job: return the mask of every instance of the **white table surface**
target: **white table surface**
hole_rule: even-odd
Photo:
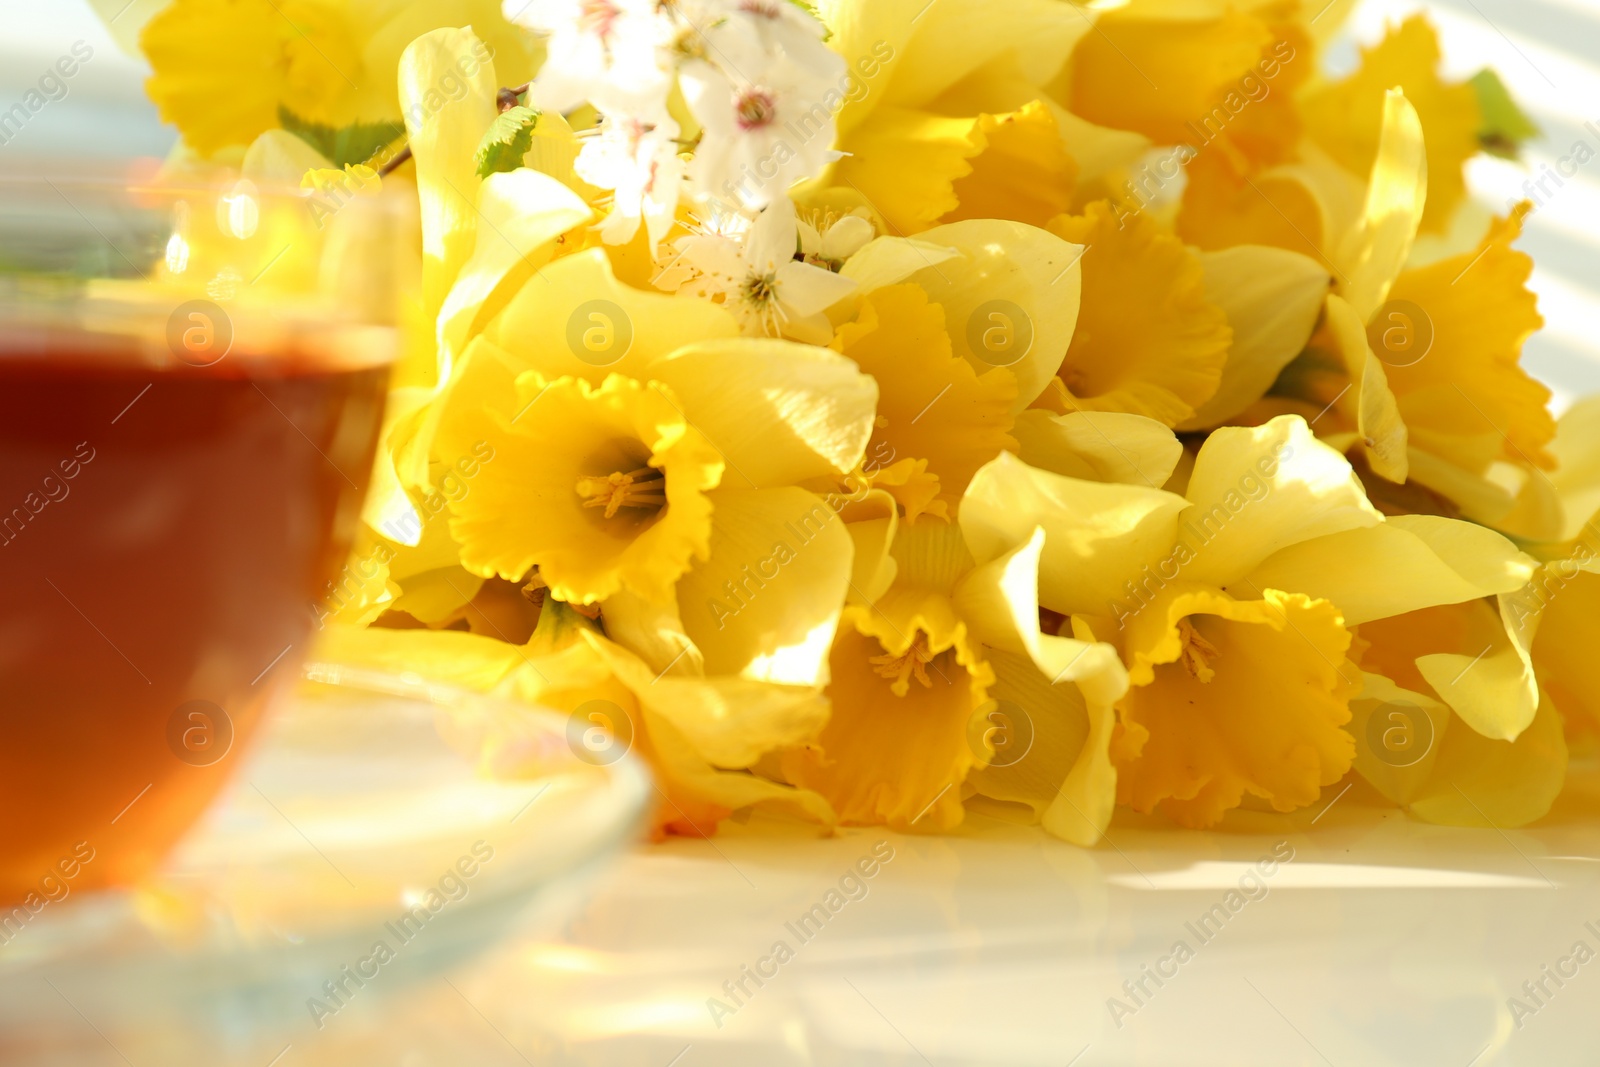
[[[1120,818],[1100,848],[1084,850],[983,816],[953,837],[910,837],[852,828],[824,840],[790,825],[729,826],[712,841],[675,839],[634,849],[576,899],[545,906],[576,909],[569,921],[538,918],[494,952],[437,981],[353,1007],[322,1030],[290,1034],[281,1064],[483,1065],[552,1064],[658,1067],[733,1065],[1245,1065],[1558,1066],[1600,1063],[1600,959],[1562,963],[1579,941],[1600,953],[1600,778],[1590,772],[1536,828],[1504,831],[1430,827],[1382,805],[1361,785],[1296,815],[1242,815],[1227,832],[1174,831],[1158,819]],[[895,856],[807,942],[788,928],[882,840]],[[717,1026],[707,1000],[736,1004],[722,988],[781,940],[795,955]],[[1193,928],[1263,855],[1293,853],[1225,922]],[[1122,987],[1157,965],[1171,976],[1134,1002]],[[1520,987],[1543,978],[1550,995],[1537,1004]],[[1186,962],[1161,962],[1181,939],[1194,951]],[[1577,972],[1558,987],[1543,967]],[[1512,995],[1538,1010],[1512,1014]],[[1111,997],[1133,1010],[1112,1014]]]

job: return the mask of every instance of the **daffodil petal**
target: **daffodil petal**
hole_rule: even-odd
[[[877,407],[869,447],[872,454],[927,460],[927,472],[939,480],[939,498],[947,511],[956,506],[973,472],[1000,451],[1016,447],[1009,433],[1017,382],[1006,368],[992,368],[982,373],[952,353],[943,307],[930,301],[918,286],[906,284],[883,289],[863,299],[858,320],[839,327],[832,346],[856,363],[877,382]],[[908,506],[908,522],[917,516]]]
[[[1079,167],[1078,179],[1080,188],[1114,170],[1130,167],[1149,151],[1152,145],[1148,137],[1132,131],[1116,129],[1091,123],[1064,108],[1056,107],[1054,111],[1065,143]]]
[[[1528,645],[1532,636],[1513,618],[1509,600],[1501,596],[1499,610],[1505,633],[1478,654],[1438,653],[1418,657],[1415,667],[1439,695],[1472,730],[1491,740],[1515,741],[1533,720],[1541,699]]]
[[[1052,834],[1084,847],[1096,845],[1108,824],[1115,801],[1115,773],[1106,750],[1115,713],[1110,702],[1096,705],[1073,684],[1053,685],[1027,657],[1011,653],[992,652],[990,661],[997,677],[977,729],[1006,731],[1006,744],[994,764],[973,769],[967,777],[972,788],[985,797],[1027,805]],[[1010,747],[1025,744],[1027,748],[1018,755]]]
[[[1415,109],[1400,90],[1390,90],[1385,97],[1382,129],[1377,156],[1372,166],[1361,226],[1350,234],[1350,242],[1338,253],[1342,265],[1341,290],[1362,323],[1370,321],[1387,296],[1404,265],[1423,214],[1428,182],[1422,127]]]
[[[1096,679],[1100,695],[1109,701],[1121,696],[1127,685],[1126,673],[1113,646],[1040,633],[1037,592],[1038,565],[1045,540],[1044,528],[1036,527],[1026,542],[1015,549],[971,570],[956,587],[953,598],[957,611],[967,623],[972,638],[987,647],[1027,656],[1049,684]]]
[[[344,666],[393,674],[414,673],[427,679],[481,692],[491,691],[526,661],[521,647],[495,639],[458,631],[402,630],[379,628],[329,627],[319,635],[314,656],[327,662]]]
[[[1084,250],[1042,229],[1021,223],[996,220],[969,220],[934,227],[919,236],[925,242],[957,249],[962,257],[918,271],[911,279],[945,309],[947,326],[955,353],[966,359],[980,373],[1001,365],[1008,367],[1017,378],[1016,412],[1030,406],[1054,375],[1068,349],[1078,317],[1082,270],[1077,261]],[[996,347],[987,342],[1002,335],[1005,342]]]
[[[905,60],[908,43],[915,30],[915,21],[926,0],[887,0],[865,4],[850,0],[817,0],[813,8],[830,31],[829,47],[845,58],[847,68],[881,87],[892,79]],[[869,116],[879,102],[869,94],[854,99],[847,98],[836,119],[841,138]]]
[[[1195,557],[1183,568],[1186,579],[1224,586],[1248,573],[1277,551],[1313,538],[1380,523],[1382,516],[1370,503],[1345,457],[1316,439],[1303,419],[1292,415],[1279,417],[1259,427],[1224,427],[1212,433],[1198,454],[1186,493],[1193,506],[1182,517],[1184,536]]]
[[[1561,417],[1551,448],[1558,464],[1550,477],[1562,499],[1565,515],[1562,541],[1577,538],[1600,509],[1600,395],[1579,400]]]
[[[1441,60],[1439,42],[1425,15],[1418,14],[1407,17],[1399,26],[1390,25],[1382,42],[1362,50],[1360,69],[1345,80],[1317,87],[1300,100],[1308,133],[1344,167],[1358,174],[1368,169],[1381,141],[1380,123],[1384,92],[1399,87],[1415,107],[1426,136],[1427,204],[1420,220],[1422,230],[1443,234],[1467,193],[1462,166],[1484,149],[1479,134],[1483,124],[1477,93],[1471,83],[1444,83],[1435,71]],[[1339,25],[1336,12],[1316,17],[1321,25]]]
[[[1356,423],[1368,464],[1375,474],[1402,485],[1408,478],[1408,431],[1382,365],[1369,346],[1366,328],[1348,302],[1335,294],[1328,294],[1326,315],[1329,331],[1350,379],[1356,413]]]
[[[874,109],[842,142],[849,154],[837,163],[836,179],[858,191],[879,209],[890,226],[900,235],[920,235],[960,205],[953,184],[973,172],[972,158],[982,151],[985,141],[977,117],[943,115],[920,109],[884,104]]]
[[[818,688],[776,685],[736,678],[691,678],[663,676],[610,642],[594,639],[594,644],[619,679],[633,691],[645,709],[671,723],[702,758],[716,767],[730,769],[750,767],[766,752],[815,736],[828,717],[828,705]]]
[[[480,180],[476,171],[475,154],[481,138],[495,116],[497,86],[493,66],[477,61],[483,43],[468,29],[436,29],[416,39],[405,50],[399,64],[400,103],[415,164],[422,225],[424,266],[423,301],[430,320],[435,318],[457,276],[472,254],[478,228],[476,201]],[[461,93],[441,98],[439,84],[461,82]]]
[[[1600,733],[1600,693],[1594,685],[1595,650],[1600,647],[1600,561],[1591,542],[1576,544],[1565,559],[1545,565],[1535,582],[1519,597],[1520,604],[1512,613],[1535,617],[1538,629],[1532,652],[1542,686],[1556,702],[1572,733]]]
[[[1353,767],[1363,778],[1389,800],[1405,806],[1425,788],[1432,774],[1442,742],[1454,718],[1448,706],[1431,696],[1402,688],[1384,675],[1363,672],[1363,691],[1350,703],[1352,716],[1349,730],[1357,745]],[[1427,745],[1419,755],[1414,749]]]
[[[688,417],[729,461],[723,484],[731,488],[771,488],[849,471],[860,461],[869,438],[879,395],[877,384],[850,360],[824,349],[777,339],[740,338],[689,344],[648,365],[645,374],[670,386]]]
[[[571,375],[599,385],[609,373],[646,378],[646,369],[654,360],[685,345],[739,336],[739,326],[727,312],[706,301],[677,299],[671,295],[634,288],[618,280],[603,250],[596,248],[554,260],[527,282],[483,329],[482,336],[518,358],[520,370],[533,369],[550,379]]]
[[[1501,535],[1476,524],[1436,516],[1393,516],[1383,523],[1336,533],[1289,546],[1269,557],[1240,584],[1240,590],[1276,588],[1332,601],[1339,606],[1349,626],[1432,607],[1514,592],[1531,580],[1536,564]]]
[[[1020,413],[1012,432],[1019,442],[1018,456],[1030,466],[1074,478],[1157,488],[1163,486],[1174,472],[1184,448],[1171,429],[1159,421],[1131,413],[1099,411],[1082,411],[1058,414],[1039,408]]]
[[[874,238],[845,262],[840,271],[841,276],[856,281],[859,294],[863,296],[877,289],[900,283],[919,271],[934,268],[960,255],[959,250],[920,239],[887,235]]]
[[[1457,506],[1462,517],[1494,526],[1516,507],[1516,497],[1504,486],[1491,481],[1482,475],[1470,472],[1442,457],[1413,445],[1408,450],[1408,477],[1410,481],[1439,494]]]
[[[959,512],[959,523],[973,554],[980,563],[996,559],[1029,539],[1036,525],[1044,529],[1046,537],[1039,564],[1039,601],[1063,614],[1116,615],[1116,604],[1125,596],[1124,582],[1170,553],[1177,534],[1178,519],[1189,503],[1182,497],[1154,488],[1086,481],[1032,468],[1005,452],[975,474]]]
[[[1062,66],[1076,41],[1090,29],[1087,19],[1051,0],[1014,0],[1000,8],[986,0],[940,0],[919,12],[913,9],[915,33],[908,44],[906,56],[896,70],[888,92],[892,102],[920,104],[934,99],[981,67],[1001,58],[1021,79],[1034,85],[1049,81]]]
[[[683,827],[705,837],[715,829],[715,818],[722,813],[758,806],[784,809],[825,826],[833,825],[837,817],[826,799],[813,790],[788,786],[748,772],[719,770],[699,755],[694,746],[671,722],[649,710],[643,714],[650,736],[652,754],[667,781],[666,813]]]
[[[891,549],[899,524],[898,509],[889,493],[878,490],[868,494],[886,514],[882,518],[847,521],[846,526],[854,545],[854,566],[850,584],[849,602],[870,603],[880,598],[889,589],[898,571]]]
[[[447,353],[458,354],[481,322],[480,316],[497,309],[486,305],[497,288],[508,281],[516,282],[548,263],[555,250],[552,244],[559,235],[591,219],[593,212],[576,194],[552,177],[524,167],[515,171],[491,174],[482,183],[477,205],[482,224],[472,256],[462,267],[439,313],[440,346]],[[527,279],[527,284],[538,285],[537,280]]]
[[[1569,757],[1557,708],[1546,698],[1540,699],[1536,716],[1514,741],[1492,740],[1471,729],[1452,729],[1445,734],[1429,786],[1410,802],[1410,812],[1426,821],[1448,825],[1505,828],[1525,825],[1547,814],[1564,782]]]
[[[1319,315],[1332,278],[1326,268],[1311,258],[1285,249],[1254,245],[1242,245],[1201,255],[1207,298],[1222,309],[1234,334],[1216,392],[1178,427],[1184,430],[1209,429],[1231,419],[1267,392],[1282,369],[1305,348]]]
[[[307,171],[331,168],[332,162],[324,157],[304,139],[283,129],[271,129],[263,132],[249,145],[240,168],[242,176],[262,184],[283,185],[298,185]]]
[[[685,631],[704,655],[707,675],[734,675],[758,680],[805,685],[825,683],[828,652],[845,598],[853,564],[853,543],[842,522],[823,499],[796,487],[758,490],[724,489],[712,492],[713,511],[709,554],[678,582],[677,594]]]
[[[391,606],[393,610],[403,613],[429,626],[443,625],[455,619],[480,591],[485,582],[485,578],[467,571],[458,564],[415,572],[408,576],[395,579],[401,590]]]
[[[657,674],[678,677],[704,676],[704,657],[684,632],[675,593],[662,601],[643,597],[623,588],[604,601],[602,608],[607,636],[637,657]]]
[[[1127,213],[1104,200],[1088,205],[1081,216],[1062,215],[1049,223],[1050,232],[1083,245],[1081,310],[1072,342],[1039,404],[1061,412],[1086,409],[1134,412],[1174,425],[1186,419],[1217,390],[1232,336],[1224,311],[1208,299],[1204,272],[1197,256],[1146,213]]]
[[[1068,774],[1042,818],[1043,828],[1062,839],[1086,847],[1098,844],[1110,823],[1116,802],[1117,772],[1110,755],[1111,740],[1117,723],[1116,701],[1124,695],[1126,684],[1125,672],[1119,679],[1108,672],[1097,676],[1094,681],[1078,680],[1077,688],[1083,698],[1088,725],[1088,733]],[[1087,631],[1080,631],[1080,637],[1089,636]]]
[[[428,388],[413,387],[390,390],[386,400],[383,422],[378,438],[381,446],[376,450],[368,491],[363,503],[362,520],[370,527],[401,543],[415,544],[420,532],[420,522],[410,499],[403,488],[393,453],[386,445],[392,431],[400,424],[413,416],[433,398],[434,391]]]

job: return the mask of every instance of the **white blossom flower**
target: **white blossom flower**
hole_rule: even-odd
[[[843,60],[822,42],[827,30],[821,22],[790,0],[671,0],[665,5],[679,27],[676,49],[681,58],[708,60],[737,78],[759,81],[761,72],[774,61],[788,61],[828,85],[836,85],[844,69]]]
[[[678,149],[679,126],[667,117],[651,123],[631,118],[606,117],[595,136],[588,138],[573,167],[580,178],[594,186],[615,190],[611,210],[599,229],[606,244],[624,244],[633,239],[642,220],[646,228],[652,255],[674,222],[684,168]]]
[[[874,238],[876,232],[873,224],[861,214],[853,213],[835,217],[830,211],[814,214],[811,220],[802,219],[797,222],[800,254],[805,262],[837,273],[846,261]]]
[[[839,154],[830,149],[835,137],[834,113],[823,98],[834,86],[787,58],[778,57],[757,71],[731,72],[711,60],[689,60],[679,73],[685,99],[704,132],[690,168],[698,196],[758,210],[785,197],[790,185],[818,174]]]
[[[602,111],[645,120],[664,118],[673,74],[666,62],[674,31],[671,21],[657,10],[655,0],[532,0],[520,21],[549,35],[546,44],[547,57],[529,92],[536,106],[566,112],[588,101]]]
[[[760,43],[769,54],[783,57],[830,84],[837,84],[845,69],[842,57],[827,47],[823,40],[827,29],[818,19],[790,0],[738,0],[735,12],[729,20],[731,24],[743,24],[751,29]]]
[[[812,344],[828,344],[833,333],[825,311],[854,290],[857,284],[830,271],[798,260],[797,226],[792,201],[782,196],[758,216],[740,240],[719,233],[699,232],[675,241],[676,258],[656,279],[656,285],[685,296],[718,301],[733,314],[747,334],[786,337]]]

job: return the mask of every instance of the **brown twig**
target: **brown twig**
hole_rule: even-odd
[[[393,156],[378,169],[377,173],[380,178],[386,177],[407,161],[413,158],[412,150],[408,144]]]

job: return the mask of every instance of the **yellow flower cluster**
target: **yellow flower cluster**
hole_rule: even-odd
[[[1591,518],[1600,506],[1600,405],[1580,403],[1557,426],[1546,390],[1518,366],[1523,342],[1541,323],[1517,241],[1526,208],[1492,221],[1467,199],[1462,167],[1478,151],[1513,151],[1518,119],[1490,74],[1460,85],[1441,79],[1435,33],[1421,17],[1392,28],[1347,78],[1324,75],[1319,50],[1352,5],[1341,0],[1130,0],[1117,6],[1035,0],[821,0],[809,6],[849,78],[825,104],[835,143],[826,168],[757,211],[682,196],[667,235],[606,243],[601,224],[627,186],[577,162],[600,129],[595,111],[511,110],[538,45],[499,45],[490,64],[474,28],[431,29],[390,60],[395,29],[337,45],[372,68],[393,62],[399,91],[371,114],[404,120],[422,223],[419,332],[396,378],[362,544],[361,588],[340,590],[326,654],[415,671],[570,712],[589,747],[628,746],[652,762],[661,790],[658,828],[697,834],[756,804],[832,823],[947,831],[973,809],[1026,816],[1071,842],[1094,844],[1119,805],[1209,827],[1235,809],[1298,810],[1352,774],[1417,817],[1447,824],[1518,825],[1545,815],[1564,783],[1570,744],[1600,731],[1600,573]],[[181,0],[146,30],[156,94],[200,149],[277,125],[271,109],[207,90],[208,63],[182,65]],[[303,47],[332,33],[339,4],[297,0],[293,35],[244,0],[231,3],[263,23],[251,36],[284,107],[324,123],[369,117],[345,85],[317,83]],[[784,117],[776,97],[744,89],[731,136]],[[489,768],[521,770],[514,723],[479,739]],[[379,25],[378,3],[345,3],[340,26]],[[789,30],[788,0],[743,6]],[[684,158],[696,148],[694,121],[674,102]],[[490,132],[521,156],[485,167]],[[210,94],[235,100],[238,117],[199,107]],[[637,4],[585,5],[621,21]],[[706,42],[663,45],[700,57]]]

